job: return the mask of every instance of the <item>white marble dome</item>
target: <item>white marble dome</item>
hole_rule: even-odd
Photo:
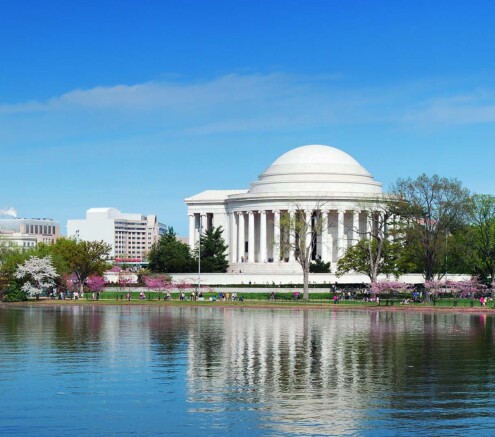
[[[382,192],[381,183],[374,181],[370,173],[350,155],[334,147],[323,145],[306,145],[289,151],[278,158],[259,176],[258,181],[252,183],[249,190],[249,194],[274,193],[278,194],[287,193],[319,193],[338,194],[349,193],[378,194]]]

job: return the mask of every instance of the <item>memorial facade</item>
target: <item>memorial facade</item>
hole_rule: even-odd
[[[281,244],[281,240],[286,233],[282,225],[296,214],[304,214],[308,224],[317,217],[322,225],[315,237],[317,241],[313,257],[335,264],[348,247],[357,243],[373,225],[373,214],[366,205],[375,204],[385,198],[382,192],[382,184],[374,180],[371,174],[350,155],[334,147],[319,145],[307,145],[289,151],[278,158],[246,190],[207,190],[184,200],[188,206],[189,224],[189,244],[192,249],[197,246],[200,233],[212,227],[223,226],[225,240],[229,247],[229,255],[232,271],[263,272],[273,268],[279,270],[296,263],[294,251]]]

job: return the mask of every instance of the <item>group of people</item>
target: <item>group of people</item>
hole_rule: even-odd
[[[239,298],[237,293],[238,292],[234,291],[231,296],[230,292],[225,292],[227,293],[220,292],[219,295],[219,300],[224,301],[229,301],[230,299],[233,301],[243,300],[243,297]]]

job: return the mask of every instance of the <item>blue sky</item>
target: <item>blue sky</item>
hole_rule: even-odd
[[[126,212],[157,213],[160,220],[185,235],[188,227],[184,198],[207,189],[246,189],[276,157],[295,147],[307,144],[329,144],[349,152],[387,188],[399,177],[416,176],[422,172],[458,178],[475,192],[495,194],[493,167],[495,143],[495,109],[494,2],[432,1],[124,1],[47,2],[14,0],[0,2],[0,209],[14,206],[22,217],[51,217],[59,220],[64,230],[67,218],[83,218],[87,207],[112,206]]]

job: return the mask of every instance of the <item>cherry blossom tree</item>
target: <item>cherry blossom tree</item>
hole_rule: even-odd
[[[40,293],[46,289],[55,285],[55,279],[59,276],[53,266],[51,256],[47,256],[43,258],[33,256],[26,260],[23,264],[19,265],[14,275],[16,279],[26,280],[20,289],[31,296],[35,296],[38,298]]]
[[[393,295],[400,293],[405,293],[410,291],[413,287],[412,285],[396,281],[379,281],[371,284],[371,291],[374,295],[387,293]]]
[[[477,294],[483,293],[487,290],[487,286],[480,281],[477,277],[468,280],[460,281],[445,280],[441,281],[436,281],[434,280],[425,282],[425,289],[431,294],[437,296],[442,293],[451,293],[455,296],[459,295],[461,297],[471,297]]]
[[[86,283],[90,291],[95,292],[93,293],[98,293],[102,290],[106,283],[106,281],[104,277],[99,275],[92,275],[87,279]]]
[[[160,293],[165,290],[171,288],[171,278],[166,275],[157,275],[153,276],[143,276],[143,281],[147,288],[154,290]]]
[[[127,271],[121,269],[118,274],[118,278],[119,290],[120,288],[122,292],[126,287],[130,286],[130,284],[134,283],[133,276],[132,272]]]
[[[468,280],[462,281],[446,281],[447,285],[452,289],[453,293],[458,293],[462,297],[474,297],[475,295],[484,293],[487,289],[486,285],[480,282],[479,278],[475,277]]]

